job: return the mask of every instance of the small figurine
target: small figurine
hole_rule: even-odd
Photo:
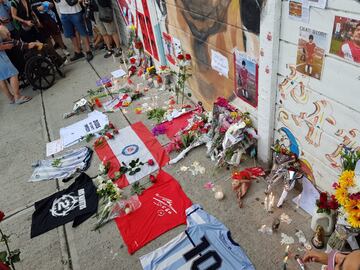
[[[316,231],[311,241],[314,247],[318,249],[322,249],[324,246],[325,245],[324,240],[324,230],[322,226],[320,225],[318,225],[316,229]]]

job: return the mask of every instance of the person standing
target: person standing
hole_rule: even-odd
[[[3,93],[8,99],[11,104],[15,103],[20,104],[30,101],[31,97],[26,96],[22,96],[20,93],[19,87],[18,70],[14,66],[8,57],[5,51],[10,49],[14,46],[13,42],[2,42],[10,38],[10,33],[4,25],[0,25],[0,89]],[[7,82],[9,79],[12,90],[10,92]]]
[[[243,59],[241,68],[239,72],[239,77],[240,75],[241,80],[242,96],[246,98],[247,99],[249,98],[248,91],[247,92],[248,84],[248,70],[246,68],[246,63]]]
[[[64,36],[71,39],[73,46],[74,52],[74,56],[69,61],[74,61],[83,58],[84,54],[81,52],[80,45],[76,37],[75,29],[78,32],[85,47],[86,53],[86,58],[89,62],[93,59],[93,55],[90,48],[89,38],[86,29],[83,17],[81,6],[77,0],[59,0],[55,1],[60,13],[60,17],[63,27],[64,32]]]
[[[107,58],[114,54],[115,57],[121,57],[122,53],[119,36],[115,25],[111,0],[91,0],[89,3],[94,13],[95,23],[97,27],[105,42],[107,49],[107,51],[104,57]],[[115,52],[112,48],[113,41],[115,44],[116,48]]]

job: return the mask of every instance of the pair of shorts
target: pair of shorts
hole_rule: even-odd
[[[94,12],[95,22],[96,26],[99,31],[100,34],[103,35],[111,35],[115,33],[116,33],[116,28],[113,20],[111,23],[108,23],[100,21],[99,16],[99,12]]]
[[[83,37],[87,36],[87,33],[82,12],[77,12],[79,13],[69,14],[61,14],[60,18],[62,23],[64,32],[64,36],[67,38],[71,38],[75,37],[75,30]]]

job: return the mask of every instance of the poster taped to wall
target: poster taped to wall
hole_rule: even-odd
[[[216,51],[211,49],[211,67],[218,72],[219,72],[219,74],[228,78],[229,66],[228,60],[227,57]]]
[[[324,56],[327,40],[326,38],[327,34],[319,31],[304,27],[300,27],[300,34],[298,43],[296,69],[303,74],[307,75],[320,80],[321,78],[324,60]]]
[[[345,17],[335,16],[330,48],[330,53],[338,56],[352,62],[360,63],[360,20],[357,20]]]
[[[172,37],[168,34],[164,32],[163,33],[163,39],[164,45],[165,55],[168,61],[173,65],[175,65],[175,57],[176,59],[175,52]]]
[[[327,2],[327,0],[309,0],[309,5],[315,7],[325,9]]]
[[[290,0],[289,3],[289,18],[293,20],[300,21],[307,23],[309,22],[310,13],[309,4],[308,0]]]
[[[256,108],[258,101],[258,65],[255,59],[251,58],[244,53],[239,52],[238,50],[234,50],[234,54],[235,86],[234,91],[235,95],[247,103]]]

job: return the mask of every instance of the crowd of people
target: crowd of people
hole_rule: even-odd
[[[22,96],[19,89],[19,72],[24,71],[25,63],[23,55],[26,50],[36,49],[40,50],[45,43],[46,49],[46,54],[51,54],[56,66],[60,67],[69,61],[74,61],[85,57],[90,62],[93,58],[92,50],[97,49],[106,49],[105,58],[112,56],[120,57],[122,53],[119,37],[114,20],[111,0],[0,0],[0,89],[11,103],[21,104],[30,101],[32,97]],[[70,58],[70,54],[64,42],[63,36],[71,40],[74,55]]]

